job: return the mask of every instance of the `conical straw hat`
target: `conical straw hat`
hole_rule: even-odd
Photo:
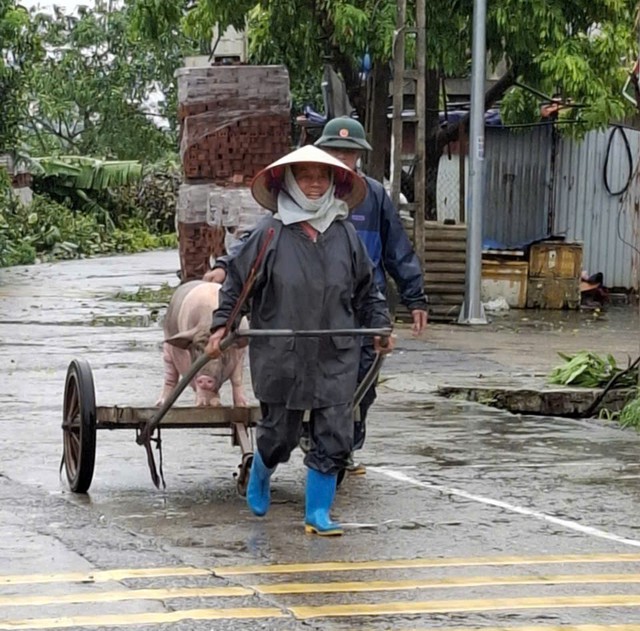
[[[283,184],[285,166],[297,163],[315,163],[326,164],[333,168],[336,191],[336,198],[345,201],[350,209],[356,206],[363,201],[366,195],[366,185],[364,179],[340,161],[322,150],[312,145],[306,145],[286,155],[265,168],[254,177],[251,184],[251,192],[256,201],[264,207],[275,212],[277,208],[277,197]]]

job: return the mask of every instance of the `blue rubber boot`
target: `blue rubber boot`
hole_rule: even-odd
[[[338,523],[332,521],[329,514],[335,496],[337,483],[337,476],[333,474],[325,474],[309,468],[307,476],[305,522],[305,532],[325,536],[335,536],[344,534],[342,528]]]
[[[276,467],[270,469],[266,467],[258,450],[254,453],[246,495],[247,504],[254,515],[259,516],[264,516],[268,511],[270,504],[270,478]]]

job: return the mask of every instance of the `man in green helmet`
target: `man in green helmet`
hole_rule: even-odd
[[[427,325],[428,315],[421,266],[402,224],[399,215],[383,185],[372,178],[363,175],[367,185],[367,194],[364,200],[352,210],[349,218],[366,247],[375,269],[375,279],[380,289],[386,294],[386,277],[387,273],[395,282],[402,302],[410,311],[413,323],[412,329],[414,336],[420,335]],[[358,170],[358,164],[364,152],[372,150],[362,126],[358,121],[346,116],[332,119],[324,126],[322,135],[314,144],[321,148],[353,170]],[[368,409],[376,398],[375,385],[365,395],[360,405],[360,422],[356,426],[354,450],[361,448],[365,437],[365,421]],[[372,344],[364,343],[362,349],[359,378],[363,378],[374,360]]]

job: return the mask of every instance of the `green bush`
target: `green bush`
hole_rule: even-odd
[[[137,220],[129,220],[123,229],[116,228],[111,236],[113,240],[113,247],[114,251],[119,252],[133,253],[145,250],[173,247],[177,247],[177,237],[174,233],[162,235],[152,234]]]
[[[110,215],[105,215],[103,208],[98,207],[93,211],[75,211],[43,195],[35,195],[32,205],[27,207],[5,195],[0,210],[0,266],[29,264],[38,260],[64,259],[118,252],[130,253],[162,247],[175,247],[177,240],[175,234],[153,234],[143,214],[129,211],[130,217],[120,217],[117,228]]]
[[[178,246],[175,231],[175,212],[181,173],[179,166],[171,161],[137,170],[132,178],[133,166],[128,163],[105,163],[88,158],[73,158],[39,161],[41,171],[34,174],[34,201],[28,208],[12,196],[8,175],[0,168],[0,266],[27,264],[40,260],[62,259],[118,252],[132,253],[144,250]],[[73,160],[88,162],[81,170]]]
[[[630,400],[621,411],[617,417],[618,422],[622,427],[627,428],[632,427],[640,431],[640,397]]]

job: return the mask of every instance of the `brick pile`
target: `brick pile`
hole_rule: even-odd
[[[181,158],[186,180],[204,180],[221,185],[248,185],[255,174],[290,150],[290,99],[287,69],[280,66],[256,66],[232,65],[189,68],[177,70],[178,86]]]
[[[209,259],[224,253],[225,236],[230,227],[229,222],[212,221],[211,205],[218,206],[215,199],[227,189],[246,189],[256,173],[291,150],[290,125],[290,99],[288,73],[283,66],[214,65],[184,68],[177,70],[180,134],[180,153],[183,169],[184,181],[177,210],[177,220],[180,250],[182,282],[201,277],[209,268]]]

